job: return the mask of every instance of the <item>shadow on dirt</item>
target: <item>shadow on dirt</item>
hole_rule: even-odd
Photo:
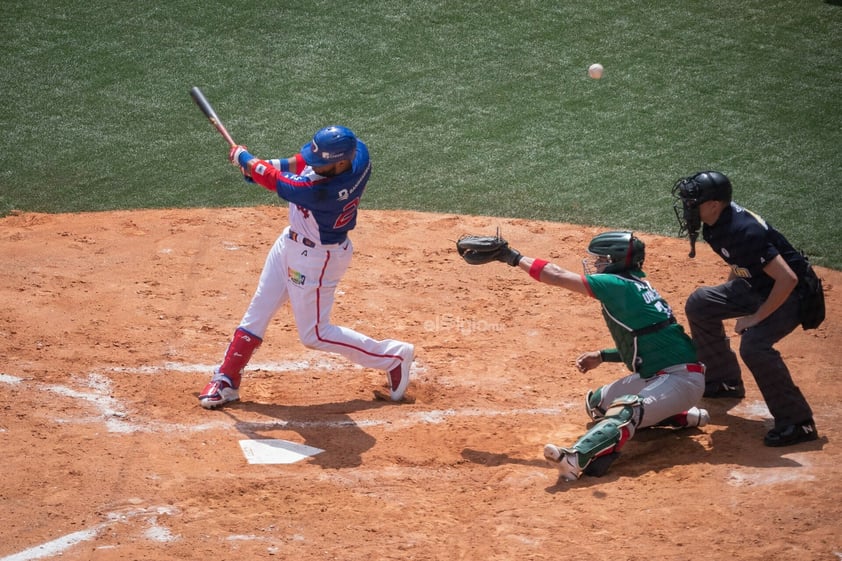
[[[230,417],[235,423],[235,429],[251,440],[283,438],[283,432],[293,431],[303,438],[303,444],[325,450],[309,459],[310,463],[328,469],[352,468],[362,464],[362,454],[371,448],[376,443],[376,439],[364,431],[358,422],[349,417],[350,413],[390,406],[388,402],[373,400],[354,400],[349,402],[317,404],[302,406],[289,406],[248,402],[242,401],[230,404],[220,411]],[[261,422],[241,420],[238,416],[238,412],[248,413],[251,419],[255,414],[268,418]]]
[[[713,406],[712,414],[717,424],[701,429],[677,429],[654,427],[641,430],[626,445],[607,473],[601,477],[584,476],[574,483],[560,480],[545,490],[549,493],[553,493],[615,481],[620,478],[637,477],[650,472],[657,472],[678,465],[730,464],[757,469],[783,468],[794,469],[804,467],[798,461],[788,456],[794,453],[822,450],[827,441],[825,436],[815,441],[782,448],[771,448],[763,445],[763,436],[770,427],[768,421],[747,419],[729,414],[725,408]],[[471,449],[463,449],[461,456],[470,462],[488,467],[510,464],[548,468],[551,464],[542,458],[530,459],[514,458],[504,453],[495,453]]]

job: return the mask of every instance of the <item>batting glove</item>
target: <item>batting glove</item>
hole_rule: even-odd
[[[240,166],[239,158],[242,153],[248,153],[246,147],[241,145],[236,145],[230,148],[229,155],[229,161],[235,165]]]

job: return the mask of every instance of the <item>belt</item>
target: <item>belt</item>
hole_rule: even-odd
[[[300,235],[296,231],[289,230],[288,234],[289,238],[295,241],[303,244],[308,247],[315,248],[317,244],[311,240],[305,237]]]
[[[684,365],[686,371],[695,373],[704,374],[705,372],[705,368],[704,364],[700,363],[688,363]],[[663,375],[672,372],[680,366],[678,365],[666,368],[656,373],[655,372],[655,376]]]
[[[691,372],[705,374],[705,368],[703,364],[699,363],[690,363],[686,365],[687,371]]]
[[[674,316],[671,316],[667,319],[652,325],[636,330],[632,331],[632,335],[635,337],[638,337],[659,331],[678,322]]]

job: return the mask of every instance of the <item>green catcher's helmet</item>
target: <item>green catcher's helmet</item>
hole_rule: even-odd
[[[611,273],[617,274],[641,269],[645,258],[645,243],[634,236],[632,232],[622,231],[610,231],[595,236],[591,241],[587,249],[588,255],[583,261],[586,274],[592,274],[596,272]]]

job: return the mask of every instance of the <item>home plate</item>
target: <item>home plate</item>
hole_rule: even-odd
[[[249,464],[291,464],[306,458],[314,456],[325,450],[279,439],[265,439],[263,440],[239,440],[243,452]]]

